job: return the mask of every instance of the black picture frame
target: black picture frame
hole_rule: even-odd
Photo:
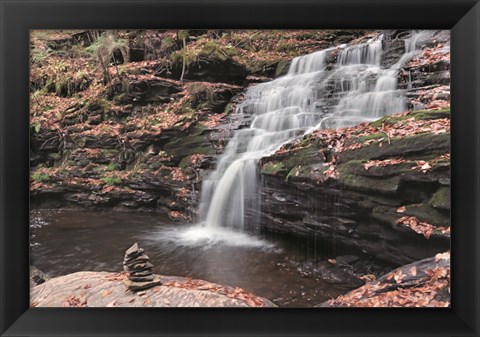
[[[191,336],[265,336],[269,335],[296,336],[355,335],[381,336],[392,335],[424,335],[479,336],[479,238],[480,106],[480,3],[472,0],[406,0],[402,1],[352,0],[284,0],[280,1],[258,0],[254,1],[182,0],[173,1],[141,0],[103,0],[97,1],[59,0],[0,0],[1,46],[0,181],[0,314],[0,333],[4,336],[107,336]],[[236,309],[159,309],[63,308],[47,309],[29,308],[29,211],[29,104],[29,29],[68,29],[90,28],[119,29],[158,28],[353,28],[386,29],[390,28],[451,29],[452,193],[452,307],[443,309]]]

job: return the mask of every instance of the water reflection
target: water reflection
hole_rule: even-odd
[[[232,236],[225,240],[224,233],[218,232],[217,240],[208,232],[208,239],[202,237],[202,232],[190,225],[173,224],[167,219],[155,214],[133,213],[69,211],[51,211],[43,210],[31,212],[31,263],[50,276],[57,276],[83,270],[100,271],[121,271],[124,252],[134,242],[139,242],[149,256],[156,272],[165,275],[176,275],[202,279],[230,286],[243,288],[256,294],[270,299],[282,306],[311,306],[344,292],[348,289],[336,284],[329,284],[322,280],[317,263],[325,259],[313,253],[311,247],[302,247],[294,242],[271,238],[255,238],[242,233],[235,234],[227,233]]]

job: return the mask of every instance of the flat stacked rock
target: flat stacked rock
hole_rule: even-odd
[[[135,243],[126,251],[123,263],[125,272],[128,272],[128,280],[126,283],[130,290],[134,290],[134,291],[147,289],[154,286],[161,284],[159,277],[153,273],[153,265],[149,261],[149,257],[145,254],[143,249],[138,247],[138,243]]]

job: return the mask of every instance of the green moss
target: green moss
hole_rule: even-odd
[[[389,178],[373,177],[369,177],[352,174],[344,170],[341,166],[338,170],[339,174],[338,180],[344,185],[353,189],[389,194],[397,192],[400,182],[400,177],[394,176]]]
[[[371,125],[378,128],[385,124],[393,125],[398,122],[406,119],[411,118],[411,116],[407,116],[385,116],[371,123]]]
[[[386,124],[393,125],[398,122],[406,119],[415,118],[415,120],[428,120],[444,118],[450,118],[450,107],[446,107],[446,108],[438,110],[421,110],[413,111],[407,115],[401,116],[385,116],[371,123],[372,126],[377,127],[381,127],[384,123]]]
[[[179,167],[183,170],[184,170],[191,166],[192,162],[191,161],[191,156],[187,156],[183,158],[182,158],[178,166]]]
[[[285,60],[283,60],[278,63],[275,71],[275,75],[276,77],[279,76],[284,73],[284,71],[289,64],[289,61]]]
[[[235,48],[227,46],[220,46],[217,42],[213,40],[208,40],[202,47],[198,56],[212,58],[220,60],[225,61],[233,56],[237,55]]]
[[[424,221],[431,224],[435,226],[450,226],[450,218],[449,214],[445,214],[433,208],[429,204],[425,203],[426,204],[419,204],[407,206],[407,211],[404,213],[407,215],[411,215],[417,217],[420,221]]]
[[[364,136],[362,136],[358,137],[358,141],[363,143],[363,142],[374,139],[376,140],[377,139],[385,138],[387,137],[385,133],[373,133],[375,134],[371,134]]]
[[[108,164],[106,167],[106,171],[114,171],[118,170],[119,167],[117,163],[111,162],[113,163]]]
[[[108,185],[117,185],[121,183],[122,181],[123,180],[119,177],[104,177],[100,179],[102,180]]]
[[[48,181],[50,180],[50,176],[47,174],[37,173],[33,173],[31,176],[32,180],[36,181],[37,182],[43,182]]]
[[[289,170],[294,167],[300,165],[307,165],[322,162],[322,158],[319,154],[319,146],[317,142],[311,143],[307,141],[308,145],[294,150],[286,157],[282,160],[285,165]]]
[[[261,174],[274,175],[283,175],[287,173],[287,170],[284,164],[281,162],[273,163],[275,162],[266,162],[261,168]]]
[[[360,160],[381,159],[395,157],[404,157],[416,155],[417,157],[434,154],[444,154],[450,150],[450,133],[435,134],[429,133],[422,133],[407,137],[391,138],[390,144],[384,142],[382,147],[379,147],[376,143],[363,146],[362,148],[344,151],[338,159],[342,164],[351,160]]]
[[[54,160],[57,160],[61,158],[61,155],[58,153],[50,153],[49,152],[48,157]]]
[[[308,178],[310,175],[311,171],[311,167],[307,165],[301,165],[294,167],[288,174],[285,180],[288,180],[292,178],[295,179]]]
[[[164,149],[168,154],[180,160],[180,159],[193,154],[210,154],[215,151],[213,147],[204,134],[200,134],[198,135],[193,135],[182,138],[175,139],[175,140],[164,145]]]
[[[439,170],[446,169],[450,169],[451,163],[451,161],[449,160],[440,160],[436,162],[432,165],[433,170]],[[434,157],[436,157],[435,155]]]
[[[157,125],[161,123],[161,121],[159,119],[155,118],[148,120],[148,122],[149,124],[155,126],[153,125]]]
[[[450,118],[450,107],[446,107],[446,108],[438,110],[419,110],[412,113],[416,120],[428,120],[444,118]]]
[[[43,106],[42,105],[41,110],[42,112],[46,112],[54,108],[53,107],[53,106],[47,104]]]
[[[429,204],[434,208],[442,210],[450,210],[451,206],[451,196],[450,187],[440,187],[432,196],[429,201]]]
[[[381,222],[395,226],[396,226],[396,222],[400,216],[396,212],[396,208],[392,208],[387,206],[378,206],[373,208],[372,213],[372,217],[377,220]]]

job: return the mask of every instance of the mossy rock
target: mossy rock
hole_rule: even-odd
[[[285,180],[304,180],[309,178],[311,174],[312,168],[308,165],[301,165],[294,167],[288,174]]]
[[[436,162],[432,165],[432,169],[433,171],[437,171],[450,170],[451,165],[451,161],[449,160],[443,159]]]
[[[374,177],[385,178],[395,176],[399,176],[403,173],[411,173],[412,167],[416,165],[414,162],[408,162],[390,165],[382,166],[372,166],[367,170],[364,165],[369,161],[363,160],[352,160],[350,161],[339,165],[339,169],[346,174],[350,174],[368,177]]]
[[[371,123],[372,126],[376,127],[380,127],[384,124],[388,124],[393,125],[400,121],[405,120],[412,118],[415,118],[415,120],[429,120],[445,118],[450,118],[450,107],[438,110],[420,110],[414,111],[406,115],[400,115],[402,116],[395,115],[391,115],[385,116]]]
[[[338,163],[344,163],[353,160],[363,160],[382,159],[396,157],[419,156],[437,154],[444,154],[450,151],[450,133],[437,134],[427,133],[421,133],[410,137],[392,138],[390,144],[385,141],[381,147],[377,144],[370,144],[358,149],[343,151],[338,157]]]
[[[402,214],[409,216],[414,216],[421,221],[426,222],[434,226],[438,226],[449,227],[450,225],[450,217],[449,213],[439,211],[429,205],[429,204],[425,203],[421,204],[410,205],[406,207],[406,211]]]
[[[363,136],[358,137],[358,142],[362,142],[361,143],[365,142],[369,140],[375,140],[383,138],[387,138],[386,134],[382,132],[378,133],[370,134],[369,135]]]
[[[450,107],[447,108],[438,110],[419,110],[412,113],[416,120],[431,120],[436,119],[447,118],[449,119],[451,115]]]
[[[381,195],[370,195],[362,194],[362,200],[358,201],[358,205],[363,208],[372,209],[379,206],[386,206],[397,207],[401,206],[401,201],[398,199],[393,198],[385,197]]]
[[[340,166],[338,169],[339,174],[338,179],[342,185],[351,189],[384,194],[393,194],[397,192],[400,184],[400,176],[395,176],[387,178],[375,177],[367,177],[354,174],[348,172],[344,167]]]
[[[196,135],[194,136],[184,136],[183,138],[179,138],[169,143],[165,144],[164,149],[168,154],[174,156],[179,161],[184,158],[193,154],[214,154],[215,150],[205,135]]]
[[[266,162],[261,168],[260,172],[261,174],[272,175],[276,176],[279,175],[283,176],[287,174],[288,171],[285,166],[282,162]]]
[[[385,206],[377,206],[379,207],[375,207],[372,211],[372,217],[380,222],[394,226],[399,218],[404,215],[402,215],[398,213],[396,213],[396,209],[391,207]]]
[[[440,187],[432,196],[429,201],[429,203],[433,208],[445,211],[449,211],[451,208],[451,191],[450,187]]]
[[[278,77],[286,74],[288,70],[289,64],[290,66],[290,61],[286,60],[282,60],[278,62],[275,72],[275,77]]]
[[[318,163],[323,162],[321,157],[319,154],[320,147],[317,141],[289,152],[288,154],[280,159],[284,164],[287,169],[290,170],[294,167],[300,165],[306,165]]]
[[[205,43],[199,53],[199,56],[203,58],[212,58],[218,60],[225,61],[236,55],[237,55],[237,51],[233,47],[226,46],[222,46],[217,43],[213,40],[210,40]]]

